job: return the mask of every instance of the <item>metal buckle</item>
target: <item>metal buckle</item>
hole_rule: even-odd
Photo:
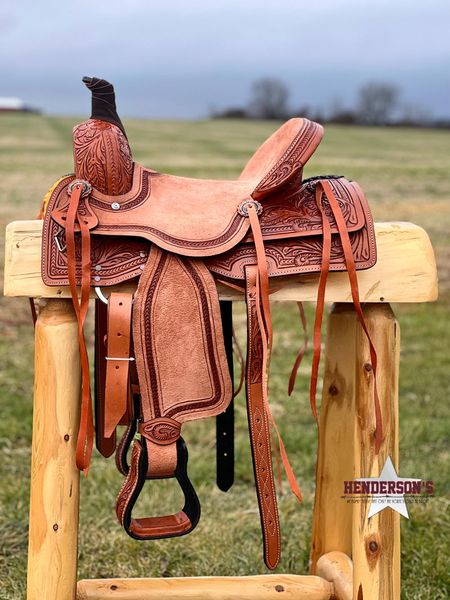
[[[62,245],[60,240],[59,238],[59,234],[62,232],[60,232],[54,236],[54,240],[58,250],[60,251],[58,252],[64,253],[67,247],[67,244]]]
[[[257,201],[253,199],[247,199],[240,204],[238,208],[238,212],[241,216],[246,217],[248,217],[248,209],[251,205],[252,206],[254,207],[257,215],[260,215],[263,209],[262,210],[262,205]]]
[[[84,180],[82,180],[78,179],[71,182],[68,187],[67,190],[68,195],[71,195],[75,187],[82,184],[83,188],[81,193],[81,197],[88,197],[92,190],[92,187],[90,183]]]

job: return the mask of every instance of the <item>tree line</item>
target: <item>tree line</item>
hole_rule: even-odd
[[[450,121],[440,121],[433,119],[428,112],[415,105],[407,105],[401,102],[401,91],[398,86],[387,82],[379,82],[375,81],[364,84],[358,91],[355,106],[350,107],[346,106],[338,99],[333,102],[329,109],[325,111],[308,105],[292,108],[289,101],[290,95],[289,89],[280,79],[272,77],[265,77],[255,81],[252,85],[250,99],[246,106],[228,107],[219,111],[211,111],[212,118],[272,119],[283,120],[296,116],[306,117],[316,121],[343,124],[386,126],[421,126],[450,127]]]

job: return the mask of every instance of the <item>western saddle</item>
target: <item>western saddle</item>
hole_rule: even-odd
[[[376,261],[374,228],[369,208],[361,186],[340,176],[329,175],[302,180],[302,170],[322,139],[323,127],[305,118],[292,118],[284,124],[259,147],[236,180],[201,180],[160,173],[132,162],[125,132],[115,110],[113,88],[107,82],[93,78],[84,81],[93,91],[93,117],[75,130],[75,174],[63,177],[53,187],[43,208],[42,278],[48,286],[69,285],[78,320],[82,373],[82,407],[77,450],[77,467],[87,472],[94,439],[103,456],[115,454],[117,467],[125,477],[117,502],[117,518],[131,537],[145,540],[185,535],[194,529],[200,517],[200,504],[187,473],[188,453],[181,434],[183,423],[217,415],[218,479],[220,489],[227,490],[233,481],[233,411],[232,319],[230,302],[219,302],[216,282],[244,291],[247,309],[247,355],[244,368],[249,430],[266,565],[275,569],[280,557],[280,529],[272,464],[271,431],[276,431],[282,460],[293,492],[300,498],[300,492],[268,404],[267,378],[273,337],[270,310],[270,282],[277,278],[277,286],[304,273],[320,272],[314,335],[314,349],[310,396],[315,417],[315,399],[320,353],[320,332],[328,271],[347,271],[355,308],[365,329],[358,293],[356,270],[370,268]],[[136,519],[131,512],[146,481],[175,477],[184,493],[184,507],[177,514]],[[97,289],[95,324],[95,431],[93,415],[87,346],[83,332],[92,287]],[[113,290],[106,299],[104,289],[129,280],[138,280],[135,294]],[[378,443],[382,436],[378,402],[375,392]],[[127,427],[119,442],[115,438],[118,425]],[[372,365],[376,367],[376,353],[370,342]],[[297,361],[289,385],[293,388]],[[126,177],[131,185],[123,191]]]

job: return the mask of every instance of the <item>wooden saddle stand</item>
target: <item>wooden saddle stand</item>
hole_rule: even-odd
[[[85,77],[84,82],[92,92],[92,117],[74,129],[75,173],[60,178],[49,191],[41,207],[42,231],[41,276],[49,294],[69,288],[75,316],[81,374],[81,410],[75,451],[77,469],[87,472],[94,442],[103,457],[115,454],[116,466],[125,478],[117,498],[116,516],[127,533],[135,539],[148,540],[185,535],[194,529],[200,518],[200,502],[187,474],[188,452],[181,434],[183,422],[216,416],[218,487],[227,492],[234,480],[234,427],[233,398],[238,392],[233,383],[233,337],[231,297],[245,297],[247,309],[247,356],[241,367],[245,381],[249,431],[262,533],[264,562],[272,570],[280,563],[280,528],[272,463],[271,439],[275,439],[291,489],[300,500],[301,494],[269,406],[267,383],[273,336],[269,295],[285,297],[297,284],[310,290],[295,300],[316,298],[310,399],[314,417],[318,420],[315,401],[321,348],[320,336],[328,279],[334,290],[344,290],[347,307],[335,307],[329,329],[319,444],[318,471],[311,565],[316,576],[262,576],[226,579],[220,591],[212,580],[208,598],[271,597],[292,588],[294,598],[396,598],[399,588],[399,515],[392,513],[383,532],[383,514],[367,523],[365,506],[344,507],[342,481],[374,473],[389,455],[397,462],[397,416],[398,326],[387,304],[361,306],[360,298],[385,302],[379,291],[361,284],[361,275],[386,268],[377,261],[375,226],[362,187],[338,174],[302,179],[302,169],[322,139],[323,128],[307,119],[290,119],[257,149],[236,181],[200,180],[159,173],[133,162],[125,131],[116,111],[113,86],[103,80]],[[176,514],[135,518],[132,510],[142,490],[168,478],[176,478],[184,496],[184,507]],[[156,580],[109,580],[111,594],[100,595],[93,582],[78,582],[78,598],[154,598],[161,591]],[[84,326],[93,289],[95,293],[95,428]],[[333,372],[333,361],[345,364],[351,389],[343,389]],[[358,589],[349,556],[356,553],[366,553],[366,564],[360,567]],[[429,288],[423,292],[428,301],[435,295],[434,261],[428,261]],[[420,240],[422,254],[433,255],[425,232]],[[302,354],[301,350],[288,384],[291,393]],[[164,590],[171,599],[184,597],[181,589]],[[238,582],[244,579],[255,583],[245,594]],[[341,464],[326,453],[335,452],[338,439]],[[29,598],[37,598],[33,592],[33,575],[29,573]],[[76,597],[60,591],[48,600]],[[186,584],[198,583],[198,598],[202,595],[203,578]],[[342,344],[352,331],[355,338],[346,348]],[[126,427],[120,439],[115,435],[119,425]],[[46,307],[37,320],[45,320]],[[133,589],[126,581],[139,581]]]

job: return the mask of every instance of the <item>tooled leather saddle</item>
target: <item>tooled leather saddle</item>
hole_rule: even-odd
[[[114,92],[109,83],[94,78],[84,81],[93,90],[93,113],[91,119],[74,130],[75,174],[63,177],[52,189],[43,209],[42,279],[49,286],[69,285],[78,320],[82,373],[82,406],[77,451],[77,467],[87,470],[95,435],[99,451],[105,456],[116,455],[116,464],[125,477],[117,502],[117,516],[127,533],[138,540],[179,536],[193,531],[200,517],[200,503],[187,474],[188,451],[181,435],[182,425],[188,421],[217,416],[218,483],[224,491],[233,481],[233,442],[232,319],[230,302],[219,302],[216,282],[243,290],[247,307],[247,352],[245,378],[249,430],[266,565],[275,569],[280,557],[280,530],[272,465],[271,430],[275,427],[285,468],[294,493],[301,496],[270,411],[267,392],[267,374],[272,344],[270,309],[270,282],[309,273],[320,272],[315,330],[311,398],[313,410],[320,352],[320,330],[328,271],[348,271],[355,308],[365,326],[358,297],[356,270],[370,268],[376,261],[374,228],[369,208],[361,186],[340,176],[323,176],[302,180],[302,170],[322,139],[323,127],[306,119],[294,118],[286,122],[254,153],[237,180],[200,180],[161,173],[132,162],[125,131],[115,111]],[[178,513],[159,517],[134,518],[132,511],[146,480],[177,478],[185,497],[184,507]],[[94,432],[87,348],[83,332],[92,288],[97,288],[95,324],[95,428]],[[104,289],[128,281],[137,281],[137,292],[112,291],[107,299]],[[115,435],[119,425],[125,425],[125,432],[118,443]]]

